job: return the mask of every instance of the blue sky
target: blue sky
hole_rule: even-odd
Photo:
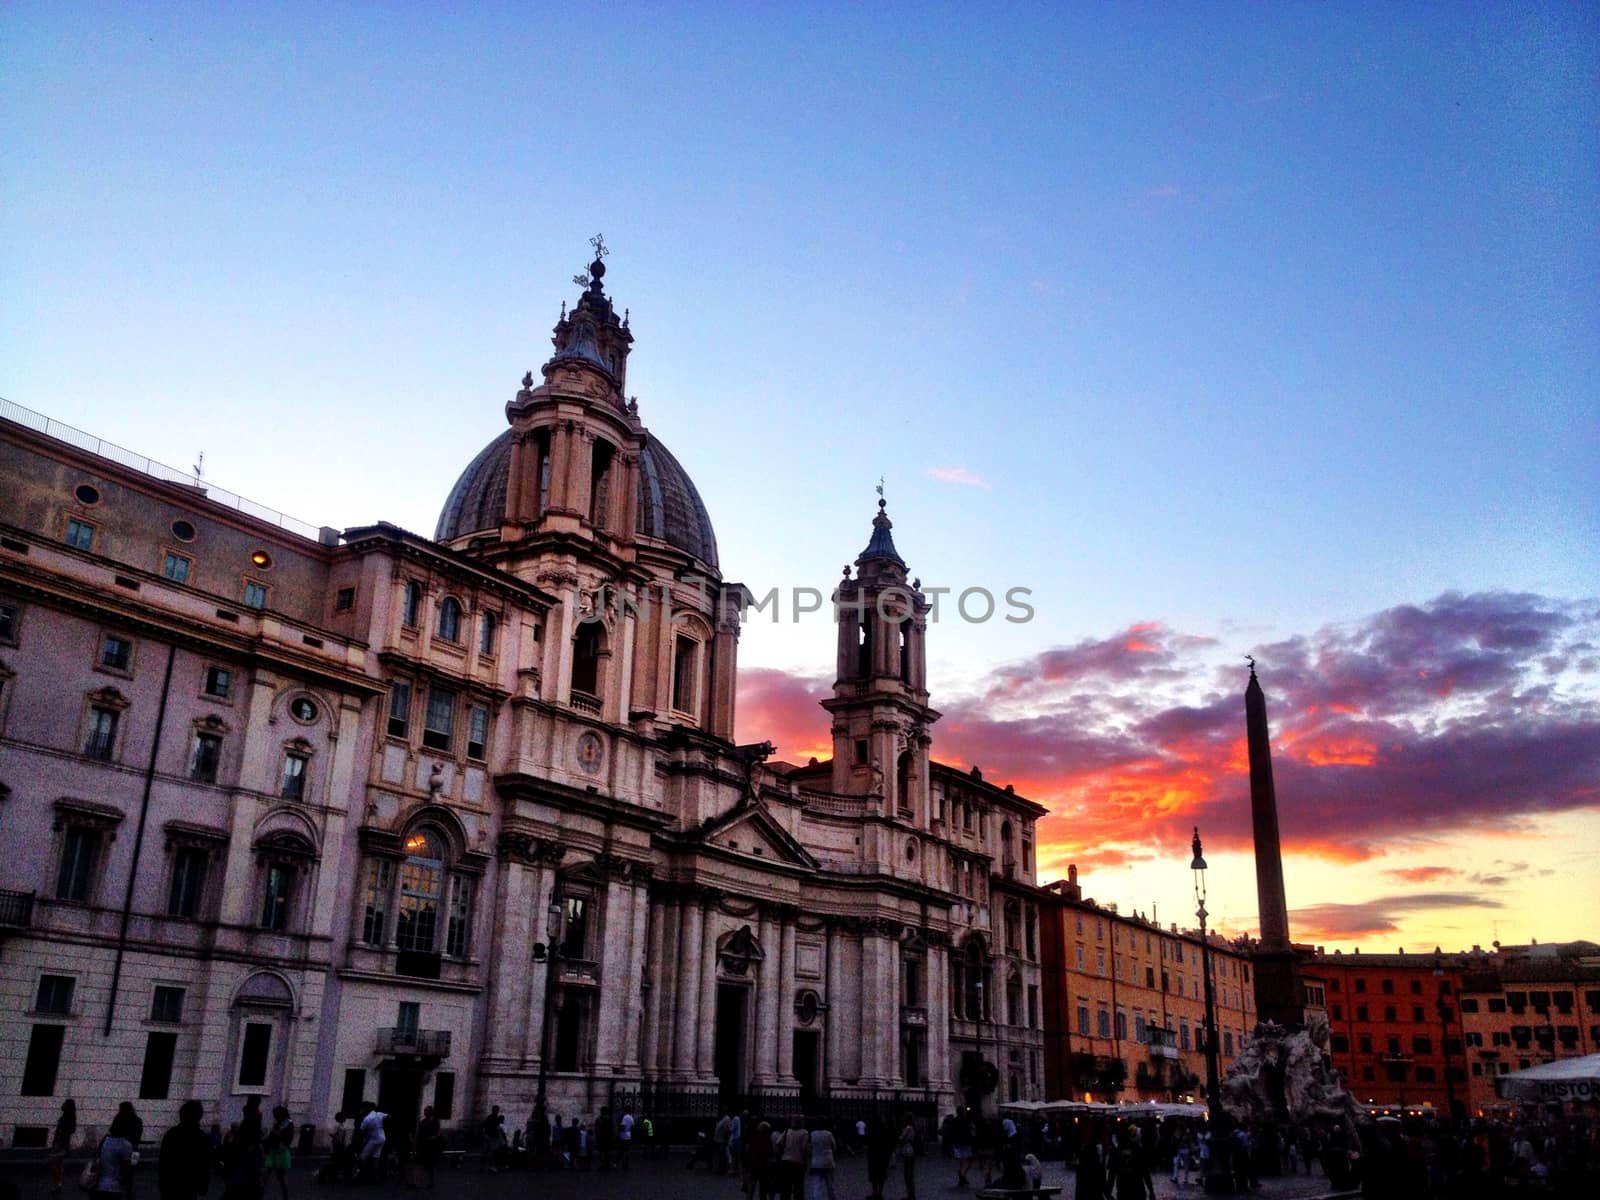
[[[758,587],[828,586],[866,541],[876,479],[884,475],[900,550],[928,584],[1034,589],[1033,623],[943,626],[933,644],[936,691],[980,695],[998,665],[1149,622],[1214,642],[1207,669],[1259,646],[1460,590],[1580,601],[1597,590],[1600,352],[1597,137],[1600,10],[1585,5],[821,6],[180,6],[16,4],[0,44],[0,395],[179,466],[201,449],[217,483],[321,525],[388,519],[428,532],[456,473],[499,429],[520,375],[547,357],[549,329],[598,230],[613,248],[607,285],[637,334],[629,378],[645,419],[699,482],[717,527],[726,573]],[[831,629],[815,621],[746,631],[743,662],[805,673],[831,661]],[[1587,703],[1592,674],[1560,683]]]

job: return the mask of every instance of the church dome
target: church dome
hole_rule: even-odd
[[[648,434],[640,458],[640,481],[636,524],[638,534],[671,545],[716,570],[719,566],[716,542],[708,512],[695,485],[676,458],[657,440]],[[447,542],[473,533],[498,529],[504,516],[513,436],[509,429],[489,443],[461,473],[442,509],[434,536],[436,541]]]

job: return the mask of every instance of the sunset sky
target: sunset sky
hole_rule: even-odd
[[[786,597],[782,620],[751,623],[741,641],[740,738],[772,738],[791,761],[823,753],[834,634],[826,612],[794,616],[795,589],[827,589],[865,544],[881,476],[900,551],[926,585],[952,589],[929,641],[936,752],[1051,806],[1041,859],[1048,878],[1075,861],[1095,898],[1191,924],[1188,829],[1203,826],[1215,919],[1232,933],[1255,925],[1243,743],[1244,655],[1256,657],[1271,713],[1293,935],[1307,942],[1388,950],[1600,936],[1600,237],[1600,10],[1593,5],[748,6],[102,5],[9,4],[0,49],[0,396],[182,468],[203,451],[209,479],[320,526],[389,520],[429,534],[455,475],[504,426],[503,405],[549,353],[549,332],[598,231],[613,249],[606,284],[636,333],[629,383],[647,423],[693,474],[713,515],[726,576]],[[967,620],[954,601],[969,588],[1002,601],[991,620]],[[1027,588],[1031,620],[1006,621],[1010,588]]]

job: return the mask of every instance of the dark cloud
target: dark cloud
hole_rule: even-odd
[[[1290,910],[1291,925],[1299,939],[1345,939],[1398,931],[1400,919],[1409,914],[1466,908],[1499,909],[1505,907],[1500,901],[1477,893],[1463,892],[1435,892],[1391,896],[1353,903],[1327,903]]]
[[[1444,594],[1428,602],[1387,609],[1362,620],[1252,648],[1268,700],[1284,848],[1337,861],[1356,861],[1468,831],[1524,832],[1543,816],[1600,806],[1600,705],[1581,665],[1600,641],[1600,607],[1520,593]],[[946,715],[934,729],[936,757],[983,771],[1054,809],[1041,828],[1041,862],[1123,865],[1136,855],[1183,853],[1192,824],[1203,826],[1209,848],[1248,850],[1251,836],[1241,668],[1215,666],[1216,645],[1146,621],[1104,639],[1088,639],[998,667],[967,696],[935,696]],[[758,670],[741,673],[740,739],[771,738],[790,754],[827,744],[827,717],[815,704],[830,689],[827,679]],[[1447,868],[1412,868],[1391,877],[1411,884],[1449,879]],[[1478,886],[1501,886],[1518,868],[1499,863]],[[1350,919],[1359,921],[1404,911],[1392,903]]]

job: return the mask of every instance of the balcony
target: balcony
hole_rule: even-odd
[[[0,928],[26,929],[31,927],[34,901],[34,893],[0,888]]]
[[[590,693],[574,688],[569,693],[569,705],[575,710],[597,716],[601,714],[601,701],[599,697]]]
[[[451,1032],[400,1028],[380,1028],[375,1031],[375,1053],[384,1056],[442,1059],[449,1057],[451,1045]]]
[[[1152,1058],[1165,1059],[1176,1059],[1179,1053],[1176,1041],[1175,1031],[1153,1027],[1146,1027],[1145,1040]]]
[[[903,1026],[925,1027],[927,1023],[927,1010],[924,1006],[916,1005],[901,1005],[901,1021]]]

